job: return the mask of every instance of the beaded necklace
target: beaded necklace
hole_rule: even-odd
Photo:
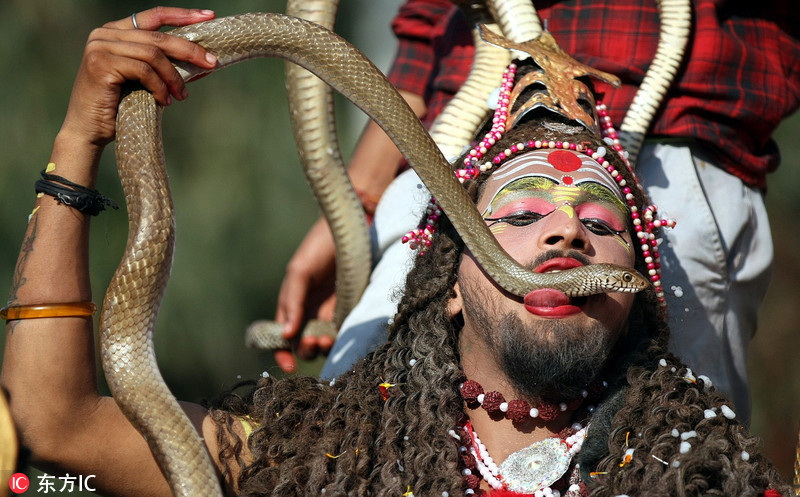
[[[500,465],[496,464],[472,427],[471,421],[467,419],[458,425],[458,433],[451,431],[451,435],[462,443],[460,449],[465,465],[463,472],[467,488],[466,494],[478,493],[481,480],[485,480],[493,489],[534,495],[535,497],[548,496],[560,497],[560,491],[551,487],[562,479],[571,466],[573,457],[580,451],[587,429],[578,423],[564,429],[556,436],[539,441],[512,454]],[[459,387],[460,394],[468,407],[481,407],[492,416],[502,416],[518,424],[532,418],[552,421],[562,412],[578,409],[585,401],[597,402],[608,384],[600,381],[595,382],[585,390],[577,400],[562,403],[542,402],[532,408],[528,402],[521,400],[506,401],[501,393],[496,391],[485,392],[482,386],[474,380],[466,380]],[[566,491],[567,495],[575,496],[580,495],[580,485],[573,484]],[[588,412],[593,412],[594,407],[587,407]]]
[[[558,403],[545,401],[541,401],[537,406],[533,407],[526,401],[518,399],[512,400],[507,402],[502,394],[497,391],[484,392],[483,387],[477,382],[473,380],[467,380],[461,384],[459,389],[461,397],[466,403],[468,407],[481,407],[493,416],[502,415],[516,423],[521,423],[530,418],[537,418],[547,421],[553,421],[561,412],[577,410],[585,401],[596,402],[601,396],[603,390],[609,385],[604,381],[597,381],[591,384],[587,389],[582,391],[580,397],[567,402]]]
[[[501,490],[539,497],[551,496],[561,497],[561,492],[552,486],[563,480],[572,465],[572,459],[581,449],[586,433],[586,428],[576,424],[560,432],[557,436],[538,441],[527,447],[514,452],[499,465],[493,460],[485,446],[474,431],[470,421],[466,420],[459,425],[459,434],[454,431],[450,433],[462,443],[460,450],[466,466],[462,472],[467,486],[465,493],[472,496],[479,492],[480,483],[483,479],[495,490]],[[581,486],[573,482],[565,491],[565,495],[581,495]]]

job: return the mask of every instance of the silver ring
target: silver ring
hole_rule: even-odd
[[[140,29],[136,19],[136,13],[132,13],[134,14],[131,14],[131,17],[134,29],[138,30]]]

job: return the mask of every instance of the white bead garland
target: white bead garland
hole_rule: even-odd
[[[469,452],[473,457],[480,475],[493,489],[499,490],[507,487],[497,465],[490,455],[487,448],[480,440],[475,432],[462,427],[467,440],[472,440],[472,444],[468,447],[464,446],[459,447],[461,452]],[[568,446],[567,454],[571,460],[581,449],[586,436],[586,427],[582,427],[577,423],[578,431],[562,441]],[[533,492],[534,497],[561,497],[561,493],[557,490],[553,490],[549,485]],[[467,477],[473,473],[466,467],[461,473]],[[464,493],[475,494],[471,489],[467,489]],[[574,485],[568,489],[573,492]]]

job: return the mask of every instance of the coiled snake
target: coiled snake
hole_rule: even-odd
[[[171,268],[174,233],[173,208],[163,156],[160,127],[161,111],[147,91],[133,90],[120,102],[117,125],[117,162],[129,212],[129,236],[125,253],[106,294],[101,325],[101,344],[103,365],[111,391],[124,413],[148,440],[176,495],[221,495],[217,478],[198,435],[163,382],[156,363],[152,340],[155,320]],[[265,13],[225,18],[176,30],[172,33],[196,41],[210,50],[220,59],[219,68],[254,57],[281,57],[307,68],[344,95],[382,126],[447,212],[465,242],[487,273],[509,292],[523,296],[535,288],[557,288],[572,296],[585,295],[607,291],[640,291],[650,283],[632,269],[603,265],[593,265],[553,274],[536,274],[521,267],[500,248],[454,175],[445,158],[409,108],[387,80],[361,53],[336,35],[312,23],[284,15]],[[186,81],[201,76],[194,67],[183,67]]]

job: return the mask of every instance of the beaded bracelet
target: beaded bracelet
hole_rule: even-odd
[[[46,169],[41,172],[42,179],[35,182],[35,189],[36,193],[43,193],[54,197],[60,203],[74,208],[81,212],[95,216],[108,207],[118,210],[118,206],[114,201],[95,190],[77,184],[57,175],[49,174]]]
[[[65,303],[49,304],[17,305],[9,305],[0,309],[0,319],[7,321],[25,319],[29,319],[59,317],[84,317],[93,315],[97,309],[96,305],[90,301]]]

